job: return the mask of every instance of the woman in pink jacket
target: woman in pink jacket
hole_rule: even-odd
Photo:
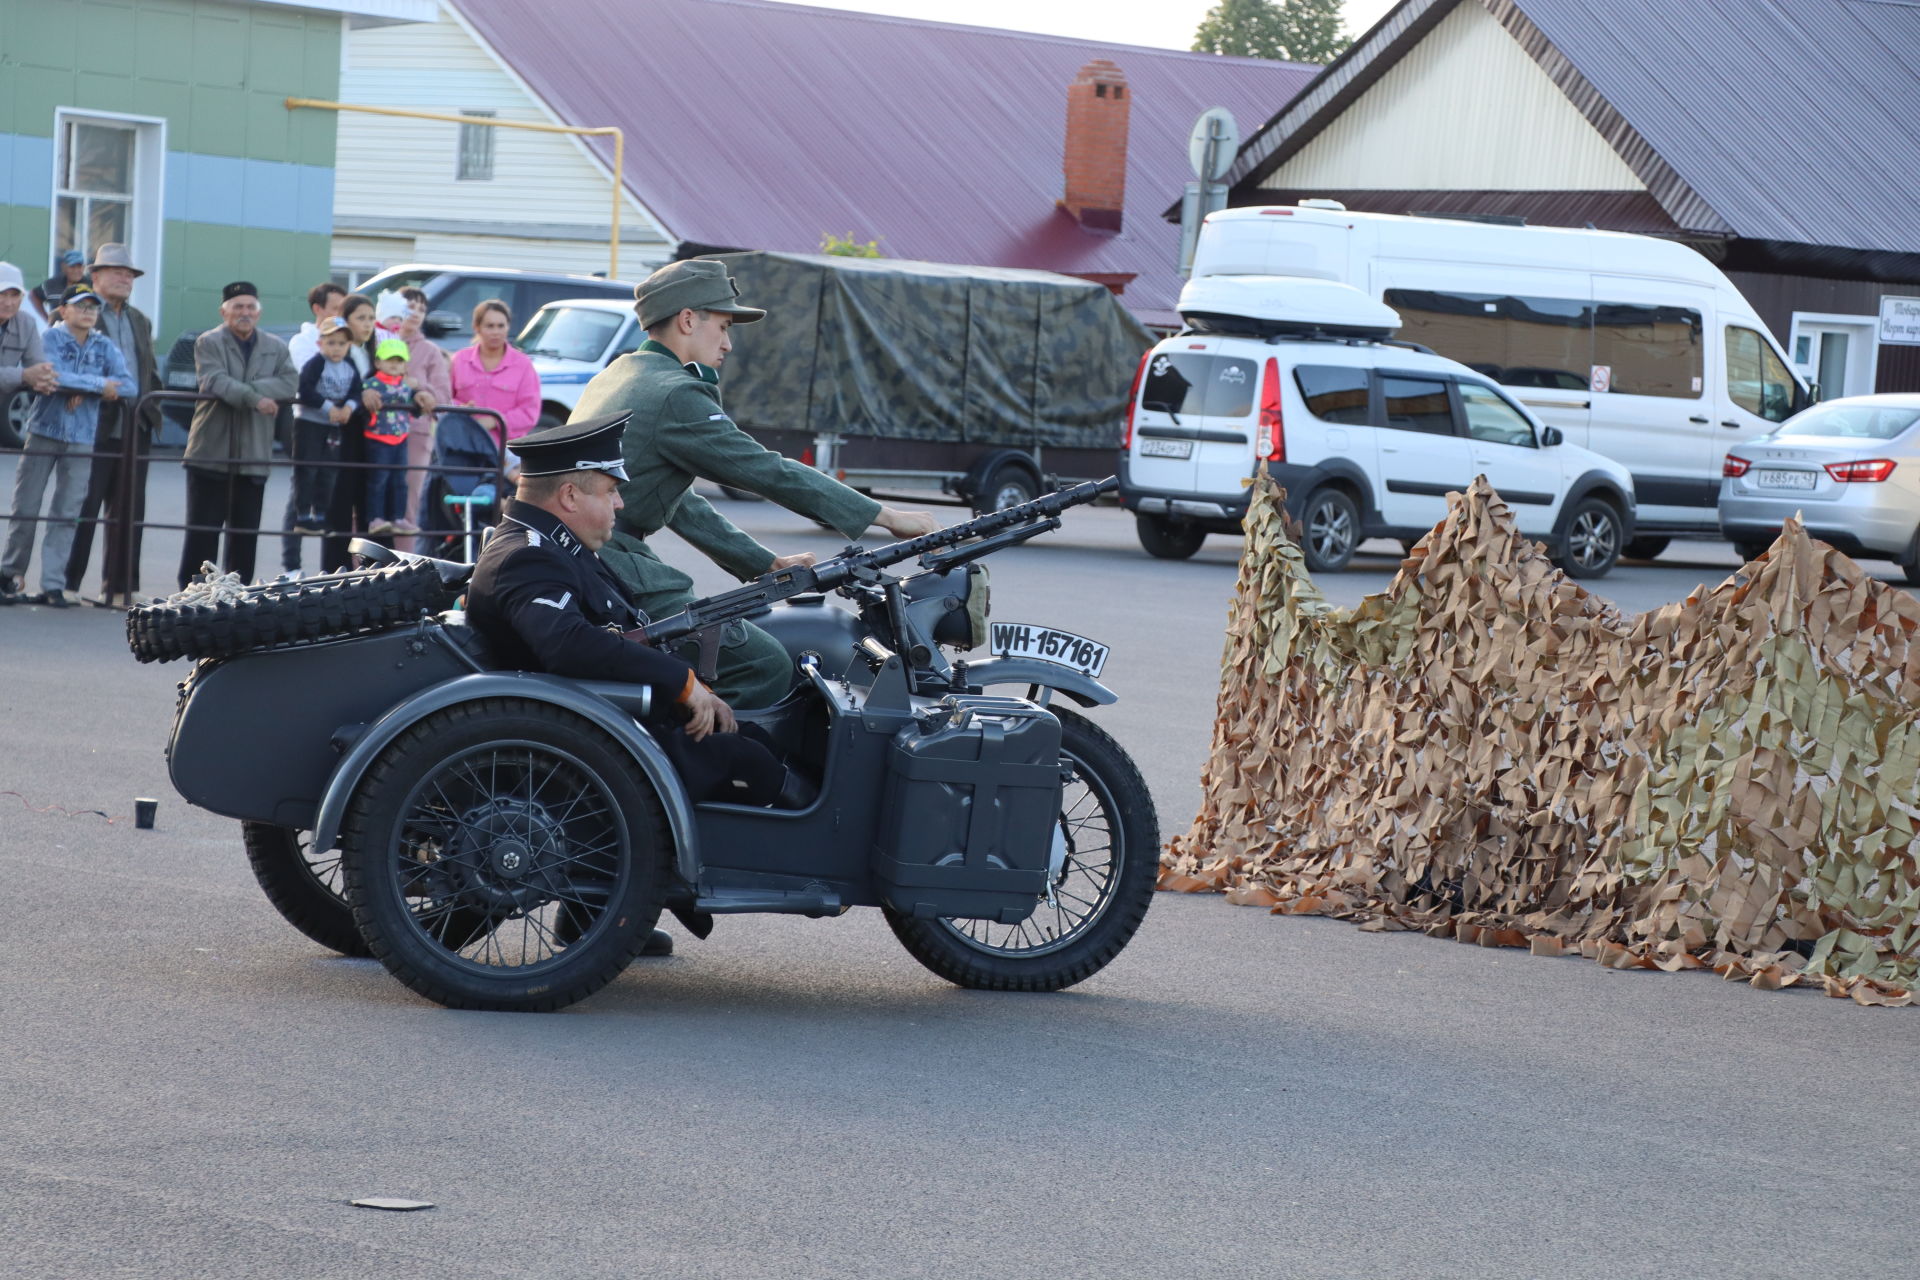
[[[455,352],[451,360],[452,402],[496,409],[504,420],[509,443],[533,430],[540,417],[541,394],[539,377],[529,358],[508,343],[512,320],[508,306],[497,298],[481,301],[473,310],[474,343]],[[492,430],[495,424],[488,415],[479,419]]]

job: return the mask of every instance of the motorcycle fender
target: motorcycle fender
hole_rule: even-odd
[[[1038,685],[1065,694],[1083,707],[1114,704],[1118,696],[1097,681],[1071,668],[1037,659],[1006,657],[990,657],[966,663],[966,677],[969,684],[983,687],[1012,684]]]
[[[333,848],[347,806],[369,765],[393,740],[422,718],[455,705],[484,698],[501,697],[541,701],[566,709],[597,725],[625,749],[659,796],[674,839],[677,869],[689,885],[698,883],[700,862],[692,806],[678,777],[660,746],[634,717],[594,690],[598,682],[574,681],[535,673],[491,672],[461,676],[433,686],[396,705],[355,739],[331,774],[317,811],[313,848]],[[632,692],[633,686],[607,686]]]

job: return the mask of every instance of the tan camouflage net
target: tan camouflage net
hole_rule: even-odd
[[[1811,980],[1863,1004],[1907,1004],[1920,980],[1920,880],[1914,831],[1920,812],[1920,602],[1875,580],[1792,521],[1770,551],[1713,589],[1633,620],[1564,576],[1523,536],[1484,477],[1449,499],[1449,515],[1415,547],[1388,589],[1350,610],[1329,606],[1307,575],[1300,550],[1284,531],[1274,484],[1257,481],[1223,663],[1224,676],[1200,814],[1163,857],[1163,889],[1225,892],[1230,900],[1292,914],[1321,914],[1550,955],[1577,952],[1616,968],[1710,968],[1768,990]]]

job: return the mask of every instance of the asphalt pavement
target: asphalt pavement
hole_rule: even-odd
[[[1919,1070],[1913,1010],[1869,1010],[1801,991],[1766,995],[1707,975],[1628,972],[1229,906],[1217,898],[1160,894],[1132,947],[1074,991],[1047,996],[960,992],[918,967],[870,910],[827,921],[740,916],[558,1015],[457,1014],[420,1001],[372,962],[334,958],[281,923],[250,880],[234,822],[190,809],[171,791],[162,754],[182,666],[133,663],[111,611],[0,608],[0,879],[11,901],[0,982],[0,1276],[1120,1277],[1798,1275],[1912,1272]],[[1142,764],[1169,837],[1196,811],[1237,544],[1216,537],[1189,563],[1148,560],[1120,511],[1071,512],[1061,533],[992,558],[995,618],[1049,623],[1114,645],[1105,677],[1122,701],[1096,714]],[[1724,544],[1682,544],[1654,566],[1623,566],[1599,588],[1633,610],[1676,599],[1736,567]],[[776,507],[723,501],[723,510],[776,551],[834,550],[838,540]],[[1398,553],[1378,543],[1355,571],[1322,582],[1338,604],[1385,585]],[[170,585],[175,534],[149,540],[144,585]],[[163,463],[153,477],[156,519],[178,514],[178,470]],[[349,1207],[370,1194],[433,1201],[417,1214]],[[666,537],[666,554],[715,589],[727,580]],[[157,829],[133,829],[133,797],[161,798]]]

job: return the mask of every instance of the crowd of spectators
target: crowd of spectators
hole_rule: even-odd
[[[182,461],[186,484],[186,518],[177,581],[182,589],[208,562],[253,582],[267,481],[279,442],[294,471],[280,525],[283,575],[301,576],[304,544],[317,539],[320,567],[344,565],[352,536],[369,534],[411,549],[428,549],[422,529],[447,527],[440,513],[425,511],[437,413],[450,404],[492,410],[479,420],[509,441],[534,430],[540,415],[540,383],[530,360],[509,342],[514,319],[504,301],[485,299],[473,310],[473,344],[450,356],[423,333],[430,300],[416,287],[372,297],[323,282],[307,294],[310,318],[289,341],[263,329],[258,289],[238,280],[222,288],[218,322],[193,342],[197,400]],[[22,390],[32,393],[0,567],[0,603],[129,605],[139,595],[139,552],[149,454],[159,425],[158,403],[140,397],[161,387],[150,320],[131,303],[133,283],[141,274],[123,245],[106,244],[89,264],[77,251],[60,254],[57,273],[29,292],[18,268],[0,261],[0,407]],[[100,595],[81,595],[97,524],[105,524]],[[42,531],[38,590],[24,581],[37,529]],[[134,475],[122,477],[125,435],[138,435]],[[284,406],[293,407],[291,436],[279,441],[275,432]]]

